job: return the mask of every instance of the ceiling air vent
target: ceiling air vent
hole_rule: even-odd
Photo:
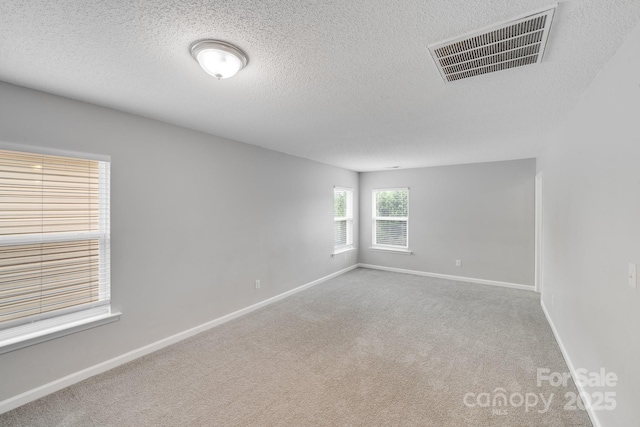
[[[541,62],[555,8],[553,7],[537,13],[531,14],[494,26],[443,42],[437,43],[429,46],[429,50],[444,81],[450,82],[492,72]]]

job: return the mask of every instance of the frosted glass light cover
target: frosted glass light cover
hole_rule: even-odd
[[[219,79],[223,79],[231,77],[237,73],[242,68],[243,64],[237,57],[230,53],[218,50],[211,49],[202,51],[197,55],[197,59],[203,69],[209,74]]]

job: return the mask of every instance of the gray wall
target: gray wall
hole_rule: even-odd
[[[0,141],[111,155],[112,308],[123,313],[120,321],[6,354],[0,356],[0,401],[10,397],[320,278],[354,264],[357,259],[357,251],[333,259],[333,185],[352,187],[357,201],[357,173],[215,137],[127,114],[6,84],[0,82]],[[262,279],[262,289],[254,290],[254,279]]]
[[[539,167],[543,175],[543,265],[542,300],[576,370],[582,367],[596,373],[602,368],[619,376],[618,386],[611,388],[587,388],[588,393],[614,391],[617,403],[615,411],[601,410],[596,412],[602,426],[637,426],[640,419],[640,332],[640,290],[629,287],[627,278],[628,262],[640,266],[640,27],[638,26],[592,84],[555,138],[551,140]]]
[[[535,159],[364,173],[360,173],[360,262],[374,265],[528,285],[534,285],[534,209]],[[372,238],[372,189],[409,186],[409,245],[413,255],[386,253],[371,250]],[[463,261],[460,267],[455,266],[456,259]]]

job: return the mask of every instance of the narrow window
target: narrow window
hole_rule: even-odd
[[[353,248],[353,190],[346,188],[334,187],[334,253]]]
[[[373,247],[397,249],[408,249],[408,222],[409,218],[408,209],[408,188],[403,188],[399,189],[382,189],[373,191]]]

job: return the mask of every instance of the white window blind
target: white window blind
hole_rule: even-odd
[[[334,189],[334,249],[348,248],[353,246],[353,193],[351,189],[336,187]]]
[[[110,166],[109,162],[67,157],[0,150],[0,330],[106,305],[110,303],[110,240],[109,195]]]
[[[408,248],[408,222],[409,218],[408,195],[408,188],[400,189],[373,190],[373,245],[382,247],[399,248],[405,249]]]

